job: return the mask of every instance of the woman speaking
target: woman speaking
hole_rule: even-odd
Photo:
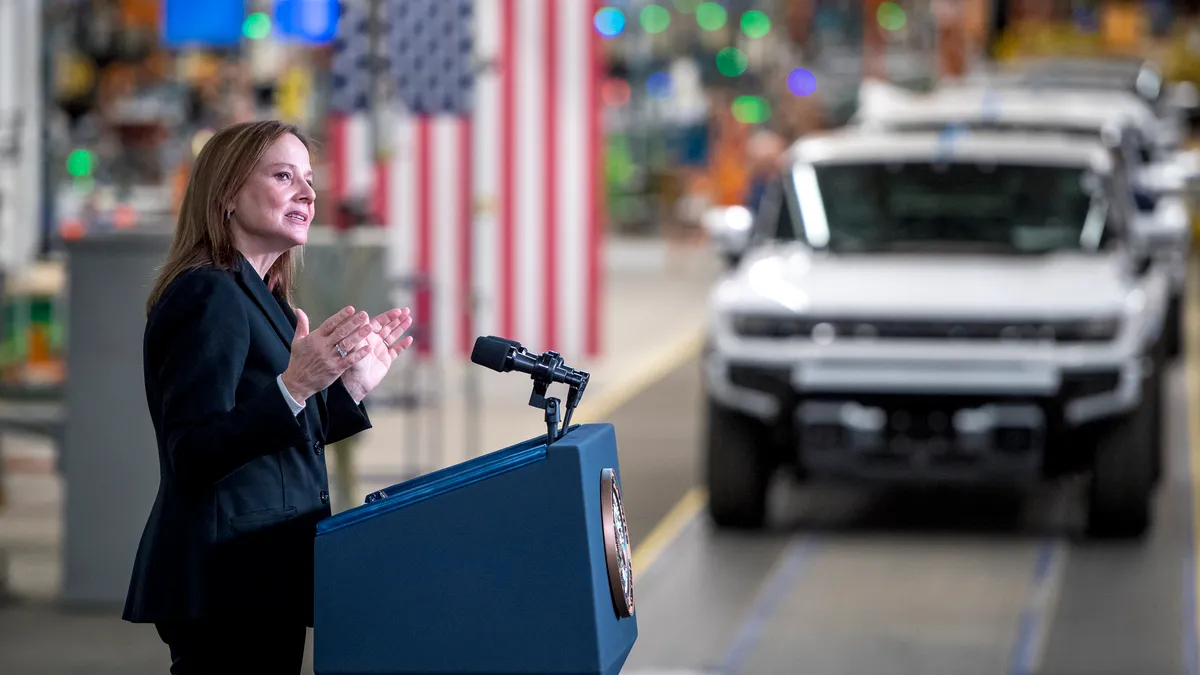
[[[299,673],[303,659],[306,627],[312,625],[313,551],[316,522],[331,515],[324,447],[371,427],[362,402],[413,338],[403,336],[412,322],[407,309],[392,309],[373,318],[348,306],[313,328],[304,312],[291,306],[296,247],[305,244],[315,205],[308,140],[295,128],[275,120],[231,125],[212,136],[196,159],[181,205],[173,243],[149,297],[143,350],[147,401],[158,444],[160,484],[136,557],[123,618],[134,623],[153,623],[170,650],[171,673]]]

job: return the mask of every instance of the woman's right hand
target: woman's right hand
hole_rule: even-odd
[[[369,350],[364,340],[373,330],[366,312],[355,313],[353,306],[347,306],[321,324],[315,331],[309,332],[308,318],[302,310],[296,309],[297,323],[288,366],[282,375],[283,383],[295,400],[302,402],[332,384],[351,366],[369,354]],[[339,344],[345,356],[339,353]]]

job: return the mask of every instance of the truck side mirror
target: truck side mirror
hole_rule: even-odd
[[[754,218],[749,209],[744,206],[736,205],[709,208],[703,215],[702,224],[709,238],[731,265],[736,265],[748,246]]]

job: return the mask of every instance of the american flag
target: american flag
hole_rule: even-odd
[[[372,209],[388,229],[393,273],[402,278],[429,278],[432,288],[415,293],[414,321],[425,328],[417,353],[459,358],[469,353],[476,335],[495,334],[518,340],[534,351],[553,349],[572,359],[599,354],[603,247],[599,97],[600,39],[591,25],[600,0],[384,0],[385,77],[395,96],[384,119],[391,155],[375,162],[369,138],[367,51],[367,2],[345,0],[333,53],[333,109],[328,127],[332,198],[369,194]],[[475,311],[471,312],[472,292],[477,291]]]

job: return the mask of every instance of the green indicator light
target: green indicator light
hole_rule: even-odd
[[[67,159],[67,170],[69,174],[76,177],[87,176],[91,174],[93,167],[93,157],[91,152],[85,149],[77,149],[70,153]]]
[[[747,37],[754,39],[763,37],[767,35],[771,28],[771,20],[764,12],[753,10],[742,14],[741,25],[742,30]]]
[[[271,19],[264,13],[260,12],[249,15],[245,20],[243,24],[243,33],[245,37],[253,40],[262,39],[268,36],[271,30]]]
[[[738,48],[727,47],[720,50],[716,57],[716,62],[719,72],[728,77],[735,77],[744,73],[747,67],[747,56]]]
[[[705,2],[697,6],[695,13],[697,22],[700,27],[707,31],[716,31],[723,27],[726,23],[727,15],[725,8],[719,4],[712,2]]]
[[[878,7],[877,14],[877,20],[880,26],[885,30],[894,31],[903,28],[906,22],[906,16],[904,11],[896,2],[884,2]]]
[[[749,124],[765,122],[770,116],[769,104],[764,98],[756,96],[740,96],[732,102],[732,114],[738,122]]]
[[[666,30],[670,23],[670,14],[666,8],[656,5],[648,5],[641,10],[640,17],[640,22],[643,29],[649,33],[656,34]]]

